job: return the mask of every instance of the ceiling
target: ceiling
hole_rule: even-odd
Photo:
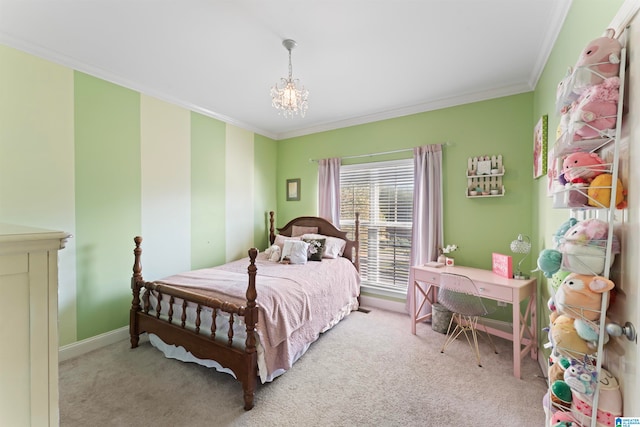
[[[250,130],[275,139],[281,139],[533,90],[568,11],[572,0],[204,0],[0,0],[0,43]],[[288,74],[288,53],[281,43],[288,37],[299,44],[292,52],[293,74],[309,90],[309,108],[305,117],[284,118],[271,106],[270,87]]]

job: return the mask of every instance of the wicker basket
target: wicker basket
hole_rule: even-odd
[[[432,321],[431,325],[433,330],[442,334],[446,334],[451,320],[452,314],[449,310],[440,304],[436,303],[432,305]]]

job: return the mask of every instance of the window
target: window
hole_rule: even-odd
[[[378,290],[406,293],[409,274],[412,224],[414,166],[412,159],[396,161],[342,166],[340,174],[341,198],[340,229],[353,232],[355,225],[355,213],[360,212],[360,269],[363,285]]]

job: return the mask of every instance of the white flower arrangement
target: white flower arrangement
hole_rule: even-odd
[[[442,253],[447,254],[451,253],[457,250],[458,248],[458,246],[454,244],[451,244],[441,249]]]

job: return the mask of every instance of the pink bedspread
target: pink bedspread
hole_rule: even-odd
[[[263,347],[267,373],[261,372],[261,379],[271,380],[275,372],[288,370],[292,364],[320,334],[345,315],[345,307],[356,308],[355,299],[359,293],[360,278],[352,264],[346,258],[332,259],[324,259],[320,262],[309,261],[306,265],[286,265],[268,261],[263,254],[259,254],[256,264],[257,268],[256,286],[259,309],[258,323],[256,327],[260,342]],[[209,296],[217,296],[221,299],[240,304],[245,304],[246,300],[245,296],[248,280],[247,268],[250,260],[245,258],[221,266],[188,272],[167,277],[159,281],[171,285],[203,290]]]

